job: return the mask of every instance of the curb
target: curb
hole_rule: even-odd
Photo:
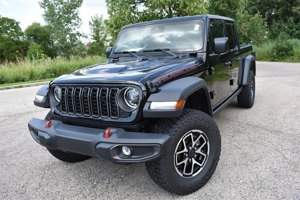
[[[0,90],[4,90],[17,88],[21,88],[35,86],[44,85],[49,84],[50,81],[44,81],[42,82],[31,83],[23,84],[19,84],[15,85],[7,86],[0,87]]]

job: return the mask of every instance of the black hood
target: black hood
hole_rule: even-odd
[[[148,60],[140,61],[138,60],[122,62],[110,63],[104,63],[98,64],[81,69],[69,74],[61,76],[53,81],[53,83],[62,84],[81,84],[114,83],[118,82],[122,83],[127,82],[135,82],[144,85],[147,81],[151,81],[157,85],[167,82],[172,79],[189,74],[199,69],[199,66],[202,61],[199,61],[199,58],[191,57],[186,58],[170,59],[164,59]]]

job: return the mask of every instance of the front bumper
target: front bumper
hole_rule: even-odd
[[[52,120],[51,128],[46,128],[47,121],[34,118],[28,123],[30,133],[36,142],[48,148],[49,148],[86,155],[114,162],[125,163],[143,162],[156,159],[163,155],[164,145],[166,145],[169,139],[169,135],[165,134],[136,132],[128,132],[120,128],[111,128],[111,136],[105,139],[104,135],[105,129],[92,128],[65,124],[60,121]],[[122,146],[128,146],[131,150],[131,155],[127,156],[122,153]]]

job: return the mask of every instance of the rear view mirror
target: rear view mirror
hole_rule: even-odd
[[[106,56],[108,59],[112,50],[112,47],[108,47],[106,50]]]
[[[215,49],[215,53],[220,54],[225,53],[229,51],[228,38],[229,37],[224,37],[220,38],[216,38],[214,39]]]

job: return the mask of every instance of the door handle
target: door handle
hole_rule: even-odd
[[[223,66],[228,67],[232,66],[232,61],[228,61],[223,64],[225,65]]]

